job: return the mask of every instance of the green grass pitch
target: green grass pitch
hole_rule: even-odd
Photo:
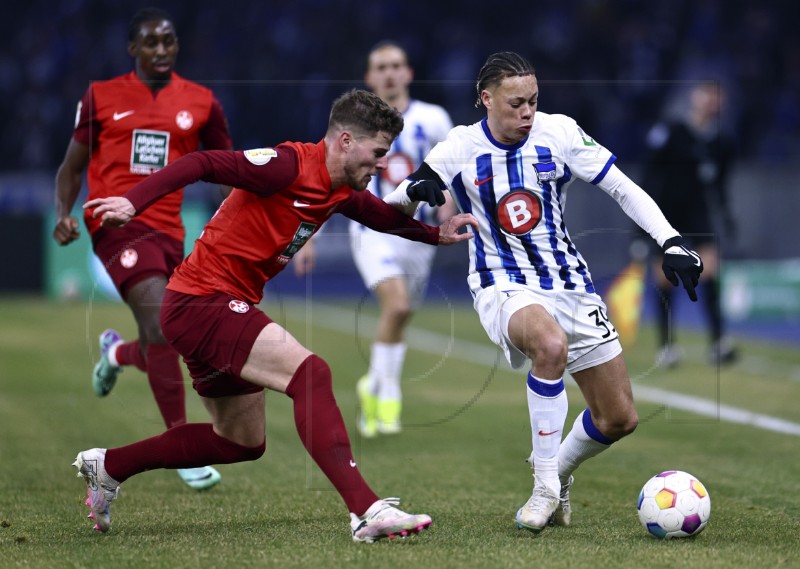
[[[515,529],[514,514],[530,495],[532,480],[525,458],[531,446],[523,376],[500,364],[471,307],[428,305],[414,319],[404,377],[404,432],[397,437],[362,440],[355,434],[355,382],[364,372],[375,311],[371,303],[268,300],[266,311],[332,365],[336,392],[362,473],[380,496],[401,496],[404,509],[432,514],[432,529],[410,539],[368,545],[351,543],[346,507],[303,450],[293,424],[290,400],[277,393],[267,395],[267,453],[259,462],[220,466],[223,484],[206,493],[192,492],[170,471],[147,472],[127,481],[112,509],[114,529],[106,536],[93,531],[84,506],[85,490],[70,464],[78,451],[97,446],[118,446],[159,433],[163,428],[143,373],[127,368],[113,392],[103,400],[92,395],[90,378],[98,333],[111,325],[132,338],[135,324],[126,307],[115,304],[58,304],[38,298],[0,298],[0,567],[480,567],[707,568],[800,566],[800,437],[759,428],[726,420],[732,408],[800,424],[797,349],[754,342],[743,343],[744,360],[732,368],[713,369],[703,361],[703,337],[687,332],[680,335],[689,357],[676,371],[651,369],[655,343],[649,330],[625,353],[635,387],[651,390],[636,403],[642,421],[636,433],[578,469],[573,492],[573,526],[548,529],[538,536]],[[664,542],[649,537],[637,521],[636,498],[646,479],[667,468],[685,470],[699,477],[711,494],[713,516],[706,530],[695,538]],[[702,415],[658,400],[655,389],[713,402],[719,412]],[[197,395],[187,389],[190,421],[207,420]],[[579,391],[571,384],[569,424],[583,407]]]

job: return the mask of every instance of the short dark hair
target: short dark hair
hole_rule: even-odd
[[[400,50],[403,54],[406,60],[406,64],[409,65],[408,54],[406,50],[400,44],[393,40],[388,39],[384,39],[373,45],[369,51],[367,55],[366,64],[365,68],[369,70],[370,59],[373,53],[380,50],[390,48],[394,48]]]
[[[380,132],[386,132],[392,135],[393,140],[399,135],[403,128],[403,118],[401,113],[390,106],[372,92],[359,89],[353,89],[343,94],[334,101],[329,118],[328,131],[330,132],[337,128],[341,129],[350,130],[362,135],[373,136]]]
[[[128,33],[130,42],[135,41],[139,34],[141,26],[146,22],[166,20],[174,24],[173,20],[169,13],[159,8],[153,7],[147,7],[139,10],[132,18],[129,24]]]
[[[527,59],[520,55],[514,52],[498,52],[489,56],[479,72],[476,86],[477,90],[477,96],[476,107],[481,106],[481,92],[486,89],[498,84],[507,77],[535,75],[535,69]]]

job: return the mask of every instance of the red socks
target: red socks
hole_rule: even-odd
[[[116,356],[117,363],[121,366],[127,366],[132,365],[136,367],[141,371],[146,372],[146,361],[141,351],[139,339],[121,344],[117,347]]]
[[[142,353],[139,339],[124,343],[118,346],[116,353],[117,363],[121,366],[133,365],[147,374],[149,383],[165,424],[169,428],[186,422],[185,405],[185,392],[183,376],[180,366],[178,353],[172,348],[165,344],[151,344],[147,346],[145,357]]]
[[[150,344],[147,348],[147,374],[149,383],[167,428],[186,423],[185,402],[185,394],[183,377],[179,362],[179,354],[171,347],[164,344]]]
[[[310,355],[298,368],[286,389],[286,394],[293,399],[296,428],[305,448],[342,497],[350,512],[362,516],[371,505],[379,499],[363,479],[354,461],[348,436],[342,416],[333,394],[331,372],[327,363],[316,355]],[[107,450],[105,464],[107,473],[118,482],[122,482],[134,474],[158,468],[186,468],[254,460],[263,455],[267,442],[256,448],[244,447],[217,435],[210,424],[183,424],[169,429],[162,434],[124,447]],[[163,361],[166,369],[166,360],[175,352],[165,346],[149,346],[147,356],[150,370],[154,362]],[[183,381],[179,384],[181,407],[183,403]],[[169,386],[171,382],[161,382]]]
[[[294,414],[297,431],[306,449],[340,494],[350,511],[360,516],[379,498],[370,488],[362,477],[353,458],[349,440],[342,416],[333,394],[331,371],[326,362],[312,353],[298,368],[286,389],[286,394],[294,401]]]
[[[211,424],[205,423],[192,423],[177,426],[166,431],[160,435],[126,446],[107,450],[105,460],[105,469],[110,476],[120,483],[134,475],[149,470],[164,468],[185,468],[200,467],[212,464],[226,464],[255,460],[262,456],[266,447],[266,441],[258,447],[244,447],[216,434]]]

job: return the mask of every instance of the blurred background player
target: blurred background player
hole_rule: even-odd
[[[360,411],[357,427],[362,436],[371,438],[381,434],[395,434],[400,432],[402,403],[401,377],[406,353],[405,330],[415,310],[423,300],[435,254],[435,247],[374,231],[354,221],[350,225],[351,249],[356,266],[365,284],[377,298],[380,310],[377,330],[371,349],[371,356],[368,372],[357,383]],[[388,155],[388,166],[368,186],[369,191],[381,199],[390,193],[417,168],[430,150],[440,141],[445,139],[453,123],[442,107],[411,98],[409,88],[414,76],[406,52],[399,44],[387,40],[376,44],[368,54],[365,84],[385,102],[402,113],[404,121],[403,131],[394,142]],[[451,216],[457,211],[454,204],[449,198],[444,206],[434,209],[422,204],[415,217],[432,225]],[[303,274],[313,266],[314,246],[309,242],[296,257],[296,274]]]
[[[532,495],[516,514],[517,526],[538,533],[551,522],[564,526],[571,524],[570,490],[577,467],[634,430],[638,423],[629,377],[617,331],[608,319],[606,306],[597,292],[587,265],[568,234],[563,214],[568,187],[577,177],[607,192],[665,250],[663,269],[675,286],[680,280],[692,300],[697,300],[694,288],[703,266],[699,256],[682,245],[682,238],[662,214],[653,200],[614,165],[616,157],[581,129],[569,116],[538,112],[539,87],[533,66],[516,52],[501,52],[489,56],[477,76],[478,105],[486,107],[486,118],[472,125],[455,127],[444,142],[437,145],[410,179],[430,181],[451,192],[462,212],[475,214],[480,230],[470,242],[469,285],[480,320],[490,338],[502,349],[514,370],[532,362],[525,384],[532,437],[531,461],[535,479]],[[563,375],[569,370],[588,404],[562,442],[568,407]],[[403,182],[396,191],[402,196],[410,182]]]
[[[701,256],[704,262],[702,302],[705,308],[710,336],[709,362],[714,365],[734,362],[738,351],[732,341],[725,336],[723,317],[721,312],[719,271],[720,263],[720,229],[724,229],[723,237],[734,238],[735,227],[727,194],[727,184],[734,153],[732,141],[721,131],[720,118],[724,97],[723,87],[717,82],[704,82],[695,85],[689,90],[686,110],[679,119],[657,123],[650,131],[647,138],[649,152],[645,162],[643,183],[664,213]],[[672,288],[659,269],[662,258],[659,250],[653,263],[656,282],[658,337],[661,347],[657,357],[657,365],[672,367],[680,363],[681,351],[674,344],[674,313],[672,309]]]
[[[364,437],[400,433],[402,400],[401,379],[406,351],[405,330],[415,310],[423,300],[436,250],[432,246],[373,231],[356,222],[350,224],[351,245],[354,261],[365,284],[373,293],[378,301],[380,310],[377,330],[371,349],[371,357],[368,372],[358,381],[357,388],[361,412],[358,423],[359,430]],[[368,190],[381,199],[391,192],[416,169],[435,144],[444,139],[453,125],[448,113],[441,107],[411,98],[409,88],[414,74],[404,49],[392,41],[384,41],[373,47],[368,56],[365,84],[383,100],[403,114],[404,128],[391,147],[387,169],[373,179]],[[437,210],[424,205],[418,210],[416,217],[429,223],[444,219],[455,213],[455,206],[450,202]]]
[[[135,61],[134,71],[110,80],[92,83],[79,103],[74,132],[56,176],[55,197],[57,222],[53,234],[58,244],[67,245],[79,237],[78,220],[70,214],[80,191],[83,174],[88,165],[87,179],[90,199],[123,194],[143,178],[203,145],[206,149],[231,149],[232,143],[222,106],[210,90],[180,77],[173,71],[178,51],[178,38],[171,17],[161,9],[147,8],[136,13],[129,24],[128,52]],[[124,228],[101,227],[98,219],[83,215],[95,253],[102,262],[136,320],[139,338],[126,343],[114,329],[105,330],[100,337],[100,358],[93,371],[93,389],[98,396],[104,397],[111,391],[123,366],[133,365],[146,373],[165,425],[169,428],[186,423],[184,384],[177,353],[164,339],[159,322],[160,306],[169,276],[183,258],[185,230],[181,218],[182,192],[177,192],[157,204]],[[198,490],[207,489],[221,481],[219,473],[212,467],[177,470],[185,483]]]

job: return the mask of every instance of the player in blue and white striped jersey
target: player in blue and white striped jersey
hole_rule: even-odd
[[[703,266],[699,256],[682,245],[682,238],[667,221],[653,200],[614,165],[615,156],[583,131],[574,120],[566,116],[537,112],[539,89],[533,66],[517,53],[503,52],[489,57],[478,75],[478,103],[487,109],[486,119],[469,126],[458,126],[429,153],[421,167],[385,200],[409,212],[416,206],[407,199],[408,186],[423,184],[449,190],[462,211],[474,214],[481,228],[470,243],[470,269],[468,281],[479,317],[490,338],[501,347],[515,370],[532,360],[527,379],[527,396],[532,432],[533,495],[517,513],[517,526],[539,532],[550,522],[569,526],[571,514],[569,494],[574,469],[634,430],[638,422],[629,379],[617,333],[608,318],[605,304],[597,293],[587,265],[569,236],[563,217],[567,190],[576,177],[592,183],[613,197],[629,215],[665,249],[663,271],[675,286],[680,279],[692,300],[697,300],[694,288]],[[561,442],[567,411],[563,377],[565,369],[573,376],[589,405],[576,420],[568,436]]]
[[[437,248],[422,243],[412,242],[398,236],[379,233],[353,221],[349,228],[353,258],[366,287],[372,291],[380,306],[378,325],[371,349],[369,369],[356,385],[360,406],[358,430],[365,437],[400,433],[402,400],[401,377],[406,353],[405,330],[414,312],[422,303]],[[372,179],[368,187],[369,191],[381,198],[391,192],[417,168],[435,145],[445,139],[453,124],[444,108],[411,97],[410,90],[413,72],[404,49],[393,41],[383,41],[370,49],[365,77],[365,84],[383,100],[403,113],[404,126],[401,134],[395,139],[389,152],[387,168]],[[416,213],[416,219],[435,225],[457,212],[450,203],[440,209],[423,205]]]

